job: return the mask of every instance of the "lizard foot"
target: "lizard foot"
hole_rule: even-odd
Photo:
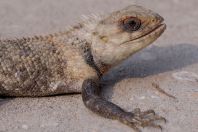
[[[139,108],[136,108],[134,111],[130,112],[125,112],[125,113],[122,117],[121,115],[120,121],[125,124],[131,127],[138,132],[140,132],[140,128],[138,127],[151,127],[158,128],[162,130],[162,129],[161,125],[156,124],[155,121],[164,121],[166,124],[166,120],[165,118],[155,114],[154,110],[149,110],[142,112],[141,111]]]

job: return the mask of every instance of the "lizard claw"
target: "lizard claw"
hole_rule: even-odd
[[[137,108],[132,112],[125,112],[123,116],[120,119],[121,122],[133,128],[135,131],[139,132],[141,131],[139,127],[150,127],[157,128],[162,130],[162,126],[155,123],[155,121],[164,121],[166,124],[166,120],[165,118],[155,114],[154,110],[149,110],[141,112],[142,111],[138,108]]]

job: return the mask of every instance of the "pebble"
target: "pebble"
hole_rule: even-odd
[[[182,72],[177,72],[172,74],[173,78],[177,79],[178,80],[189,81],[194,82],[198,82],[198,75],[194,73],[186,71],[180,71]]]
[[[24,124],[22,126],[23,129],[27,130],[29,128],[28,125]]]
[[[142,97],[138,98],[142,100],[146,98],[145,96],[141,96]]]

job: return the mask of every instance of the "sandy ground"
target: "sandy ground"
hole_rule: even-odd
[[[151,46],[135,55],[126,61],[121,65],[115,68],[104,77],[106,84],[102,91],[104,97],[128,110],[132,110],[138,106],[144,110],[149,109],[153,109],[158,113],[167,118],[168,122],[165,124],[162,123],[164,132],[198,132],[198,21],[198,0],[166,0],[162,1],[156,0],[81,0],[14,0],[0,0],[0,38],[5,38],[26,36],[40,34],[52,33],[61,30],[68,25],[75,23],[79,19],[82,14],[99,13],[105,13],[122,8],[131,4],[138,4],[156,11],[164,17],[167,24],[167,29],[163,36],[159,39]],[[117,121],[108,120],[98,116],[86,109],[81,100],[81,95],[72,95],[68,96],[62,96],[39,98],[26,98],[0,99],[0,132],[57,132],[129,132],[134,131],[130,128],[121,124]],[[177,98],[175,99],[171,98],[157,91],[152,85],[152,83],[158,84],[164,90]],[[144,132],[156,132],[161,131],[147,127]]]

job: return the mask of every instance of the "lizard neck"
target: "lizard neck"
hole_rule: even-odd
[[[54,38],[57,40],[57,41],[71,46],[71,48],[75,48],[83,57],[86,63],[91,67],[95,69],[99,77],[101,77],[103,72],[102,71],[101,69],[94,60],[93,54],[92,54],[91,50],[91,46],[92,42],[90,41],[89,40],[88,32],[82,24],[78,24],[80,25],[75,26],[70,29],[65,31],[64,33],[60,34]]]
[[[87,29],[86,25],[79,24],[79,26],[77,26],[73,27],[77,30],[72,30],[70,34],[68,36],[69,45],[70,44],[75,47],[73,48],[78,48],[81,53],[82,53],[83,57],[87,63],[88,64],[96,70],[99,76],[101,76],[108,71],[111,67],[110,65],[107,65],[103,63],[98,59],[97,60],[97,56],[94,55],[94,52],[92,52],[92,48],[91,47],[92,43],[91,39],[92,35],[92,31],[88,29]]]
[[[89,65],[97,71],[97,73],[99,76],[100,77],[105,73],[111,68],[111,66],[104,64],[98,59],[97,60],[97,56],[94,55],[91,48],[92,43],[91,39],[92,35],[92,33],[86,26],[82,24],[78,24],[78,25],[73,27],[68,31],[56,37],[56,40],[57,38],[59,42],[64,42],[65,44],[69,44],[74,48],[78,49],[78,50],[82,55],[87,64]]]
[[[98,57],[93,54],[93,58],[94,62],[98,68],[100,72],[102,75],[109,71],[109,69],[113,66],[109,65],[103,63],[98,59],[96,58]]]

